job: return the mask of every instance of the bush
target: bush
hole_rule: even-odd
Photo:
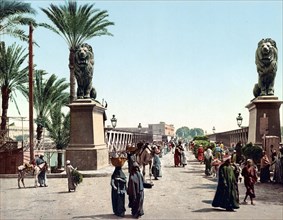
[[[76,170],[72,170],[71,174],[74,182],[76,185],[80,184],[83,180],[83,175],[79,172]]]
[[[259,146],[254,145],[251,143],[249,143],[242,148],[242,152],[246,159],[250,159],[249,158],[253,160],[255,164],[259,163],[262,156],[262,148]]]
[[[209,146],[211,145],[210,141],[206,140],[194,140],[194,145],[195,143],[194,147],[193,152],[196,158],[197,158],[198,150],[199,146],[202,145],[204,149],[204,150]]]

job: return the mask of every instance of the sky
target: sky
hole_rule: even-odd
[[[137,127],[140,122],[143,127],[161,122],[174,125],[176,130],[184,125],[190,128],[201,128],[209,134],[214,126],[217,132],[238,129],[236,118],[239,112],[243,117],[243,126],[249,126],[249,110],[245,107],[253,98],[253,88],[258,79],[255,62],[255,52],[259,41],[264,38],[271,38],[276,41],[278,52],[278,68],[275,83],[275,95],[282,101],[283,95],[282,86],[283,82],[282,75],[282,26],[282,0],[272,1],[267,0],[255,1],[191,1],[187,0],[179,1],[117,1],[78,1],[79,4],[94,3],[96,8],[108,11],[109,15],[108,20],[114,22],[108,29],[113,35],[97,37],[85,42],[93,47],[95,60],[93,84],[97,91],[97,101],[107,100],[108,106],[106,112],[108,119],[105,125],[111,125],[110,119],[114,114],[117,119],[117,127]],[[40,47],[34,47],[34,62],[38,69],[43,69],[69,81],[68,55],[69,51],[66,43],[62,37],[42,28],[36,28],[34,32],[34,39]],[[52,24],[40,9],[48,7],[52,3],[60,5],[65,4],[64,0],[51,1],[35,0],[30,2],[32,7],[38,11],[36,17],[37,21]],[[28,117],[28,102],[18,95],[21,115]],[[10,43],[16,42],[27,47],[25,43],[8,36],[1,36],[0,40]],[[19,116],[13,103],[9,104],[8,116]],[[280,111],[281,125],[283,112],[281,107]]]

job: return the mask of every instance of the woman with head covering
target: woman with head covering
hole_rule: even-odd
[[[131,207],[131,212],[134,217],[137,218],[138,218],[145,214],[144,213],[143,209],[144,193],[143,178],[140,172],[139,166],[137,162],[134,162],[130,173],[128,185],[129,205],[130,209]]]
[[[244,178],[244,182],[246,189],[246,195],[244,199],[243,204],[247,204],[246,200],[249,195],[251,202],[252,205],[254,205],[253,198],[254,200],[255,196],[254,186],[257,181],[257,177],[256,170],[251,159],[248,159],[246,164],[242,171],[242,175]]]
[[[223,164],[220,165],[219,170],[218,184],[215,196],[213,200],[212,205],[214,207],[219,207],[224,208],[228,211],[234,211],[234,209],[238,209],[239,207],[239,199],[238,184],[235,176],[234,169],[231,165],[231,156],[226,154],[223,158]]]
[[[127,183],[126,177],[121,168],[122,167],[117,166],[114,171],[111,177],[111,184],[110,182],[112,189],[111,194],[113,213],[117,216],[124,217],[126,209],[125,208],[125,195],[127,191],[126,190],[126,181]]]
[[[66,172],[68,180],[68,191],[71,192],[71,190],[75,191],[76,189],[76,184],[74,182],[73,175],[72,177],[72,172],[74,169],[72,165],[71,164],[70,160],[67,160],[66,163]]]
[[[42,153],[40,153],[38,158],[36,160],[36,162],[35,160],[37,166],[40,167],[40,173],[38,175],[38,181],[40,185],[40,187],[44,187],[43,186],[47,187],[46,178],[47,180],[46,175],[47,164],[46,161],[44,159],[44,154]],[[46,165],[43,165],[44,164]]]
[[[263,183],[270,182],[270,172],[269,167],[270,169],[270,164],[271,164],[267,155],[265,151],[264,152],[263,150],[262,155],[260,166],[260,182]]]

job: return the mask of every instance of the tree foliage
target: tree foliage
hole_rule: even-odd
[[[23,30],[18,26],[25,25],[29,25],[31,22],[36,27],[36,23],[34,19],[26,16],[28,13],[28,15],[32,15],[36,14],[36,10],[32,9],[30,3],[26,3],[22,1],[12,0],[1,0],[0,17],[0,36],[3,35],[8,35],[19,39],[24,41],[28,41],[28,35],[26,35],[24,30]]]
[[[68,45],[70,52],[69,57],[70,79],[70,100],[71,102],[75,99],[76,95],[75,87],[74,64],[74,58],[75,48],[79,45],[85,41],[90,39],[94,37],[105,35],[113,35],[108,31],[107,27],[115,24],[107,20],[108,14],[109,13],[105,10],[94,9],[94,4],[86,4],[78,7],[77,1],[73,0],[69,0],[67,4],[58,6],[51,4],[49,8],[46,9],[42,8],[41,9],[47,16],[54,25],[44,24],[43,26],[63,37],[66,41]]]
[[[15,43],[11,46],[6,47],[4,42],[0,42],[0,83],[2,99],[2,113],[1,130],[6,130],[7,116],[8,108],[10,100],[14,102],[19,114],[20,112],[16,101],[17,93],[18,91],[24,94],[27,92],[28,72],[28,66],[21,67],[24,63],[28,55],[22,47],[15,44]]]
[[[203,129],[199,128],[197,128],[189,129],[188,127],[184,126],[185,127],[178,128],[176,131],[176,136],[180,139],[182,139],[186,141],[192,140],[195,136],[202,136],[204,133]]]

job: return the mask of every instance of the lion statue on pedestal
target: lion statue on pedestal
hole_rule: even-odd
[[[258,44],[257,50],[256,51],[255,62],[257,67],[258,77],[258,82],[255,86],[253,92],[255,97],[262,96],[269,96],[274,95],[274,82],[276,74],[277,68],[277,64],[278,54],[277,50],[276,43],[275,41],[269,38],[265,39],[262,39]]]
[[[78,46],[75,51],[75,68],[74,72],[77,82],[78,87],[77,90],[77,97],[78,99],[89,98],[96,99],[96,92],[92,85],[94,58],[92,47],[86,43],[83,43]]]

